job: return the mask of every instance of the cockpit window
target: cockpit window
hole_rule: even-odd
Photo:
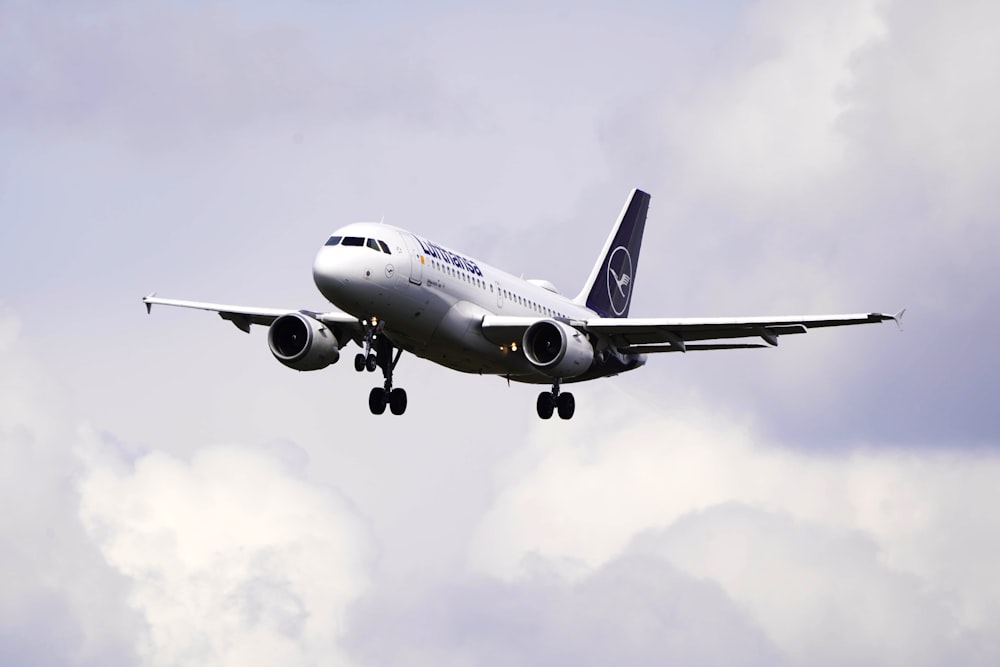
[[[340,236],[331,236],[328,240],[325,245],[328,246],[335,246],[340,244],[342,237]]]
[[[365,243],[365,239],[360,237],[348,237],[343,237],[342,245],[347,246],[363,246]]]
[[[391,254],[390,250],[388,246],[384,241],[378,239],[378,243],[382,249],[386,254]]]
[[[378,244],[376,240],[369,238],[367,241],[367,247],[371,248],[377,252],[381,252],[381,249]]]

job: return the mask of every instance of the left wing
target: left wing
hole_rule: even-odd
[[[345,338],[360,340],[364,334],[362,324],[353,316],[340,312],[318,313],[306,310],[280,309],[238,306],[162,298],[156,297],[155,292],[142,299],[149,313],[153,305],[160,305],[190,308],[218,313],[222,319],[232,322],[239,330],[249,333],[251,324],[269,326],[278,318],[284,315],[294,313],[302,313],[346,334]]]
[[[876,313],[767,317],[727,318],[646,318],[638,319],[595,318],[583,321],[580,328],[606,338],[620,352],[628,354],[700,350],[765,347],[777,345],[779,336],[806,333],[813,328],[879,323],[887,320],[900,321],[904,310],[894,315]],[[727,341],[742,338],[758,338],[767,344],[718,342],[705,344],[701,341]]]
[[[594,334],[621,353],[630,354],[703,350],[755,348],[777,345],[779,336],[806,333],[812,328],[878,323],[888,320],[900,322],[904,309],[893,315],[875,313],[797,316],[730,318],[596,318],[566,321],[570,326]],[[520,340],[527,328],[539,318],[488,316],[482,322],[483,334],[490,340],[503,341]],[[742,338],[760,338],[764,343],[735,343],[727,341]]]

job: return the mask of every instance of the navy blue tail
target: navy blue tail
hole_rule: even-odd
[[[610,235],[588,280],[576,301],[585,305],[603,317],[620,318],[628,316],[632,292],[635,282],[641,243],[651,195],[635,188],[631,193]]]

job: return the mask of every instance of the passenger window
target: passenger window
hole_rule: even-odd
[[[378,240],[377,242],[385,253],[388,254],[392,254],[388,246],[384,241]]]
[[[365,239],[360,237],[344,237],[342,241],[342,245],[347,246],[352,246],[359,247],[364,245]]]
[[[328,240],[325,245],[328,246],[335,246],[340,244],[342,236],[331,236]]]

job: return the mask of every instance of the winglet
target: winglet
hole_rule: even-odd
[[[145,305],[147,310],[147,314],[150,314],[152,305],[153,305],[150,300],[156,295],[156,290],[143,298],[143,302]]]
[[[906,311],[906,308],[903,308],[890,317],[896,323],[899,330],[901,331],[903,330],[902,323],[902,318]]]

